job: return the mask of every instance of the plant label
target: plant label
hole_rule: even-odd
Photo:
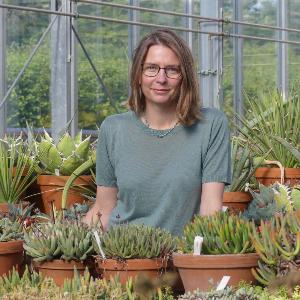
[[[229,276],[223,276],[223,277],[216,289],[217,291],[222,290],[226,287],[231,277]]]
[[[200,255],[201,253],[202,245],[203,241],[203,237],[200,236],[196,236],[194,240],[194,253],[192,254],[196,255]]]

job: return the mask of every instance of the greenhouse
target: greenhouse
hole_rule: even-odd
[[[126,299],[130,300],[271,299],[300,299],[300,18],[300,0],[0,0],[0,299]]]

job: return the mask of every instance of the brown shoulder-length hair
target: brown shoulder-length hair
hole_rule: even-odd
[[[192,54],[185,41],[169,29],[158,29],[144,37],[140,42],[134,53],[130,75],[130,80],[131,92],[126,105],[132,110],[139,115],[145,111],[146,105],[145,98],[140,87],[140,79],[142,75],[142,65],[144,62],[149,49],[152,45],[162,45],[171,49],[177,56],[180,62],[181,73],[182,73],[181,83],[176,94],[176,99],[174,99],[177,103],[176,109],[177,117],[180,123],[188,126],[193,124],[198,120],[200,120],[200,103],[199,88],[195,66]]]

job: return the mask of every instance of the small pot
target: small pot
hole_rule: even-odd
[[[68,262],[64,260],[56,259],[52,261],[37,262],[33,261],[32,263],[35,269],[43,275],[43,277],[48,277],[53,278],[54,282],[59,286],[63,286],[65,279],[72,279],[74,276],[74,268],[75,266],[77,270],[80,275],[83,275],[87,265],[86,263],[76,261],[72,260]]]
[[[121,261],[113,259],[107,259],[103,260],[102,258],[98,257],[96,259],[100,273],[104,279],[109,280],[111,276],[113,277],[118,275],[122,284],[126,283],[129,277],[134,277],[141,273],[145,273],[150,278],[155,278],[160,276],[166,271],[167,265],[167,260],[159,258],[149,259],[128,259],[124,261]]]
[[[257,267],[259,257],[257,253],[241,254],[206,255],[181,254],[177,253],[173,253],[173,263],[178,269],[186,292],[195,290],[198,288],[202,291],[208,291],[217,286],[224,276],[230,276],[230,279],[228,283],[229,286],[236,286],[240,281],[244,281],[248,283],[255,282],[255,278],[252,274],[251,269]]]
[[[9,273],[9,271],[12,271],[13,267],[19,272],[20,272],[24,257],[23,242],[22,240],[13,240],[15,241],[1,242],[0,243],[0,276],[4,275]]]
[[[234,192],[224,192],[223,199],[223,206],[229,207],[227,208],[230,210],[235,210],[243,212],[243,211],[247,209],[248,206],[252,199],[252,195],[248,192],[238,191]]]

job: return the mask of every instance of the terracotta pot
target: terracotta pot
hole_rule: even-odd
[[[108,259],[102,260],[99,256],[96,260],[98,265],[99,270],[103,278],[109,280],[111,276],[114,277],[118,275],[122,284],[126,283],[129,277],[134,277],[141,273],[145,273],[150,278],[155,278],[160,276],[166,271],[167,265],[167,259],[161,259],[157,258],[153,259],[128,259],[123,262],[113,259]]]
[[[13,240],[15,241],[1,242],[0,243],[0,276],[4,275],[9,273],[9,271],[12,271],[13,267],[19,272],[24,258],[23,251],[23,241],[21,240]]]
[[[268,186],[276,182],[281,182],[282,179],[285,184],[286,183],[290,183],[292,187],[293,186],[299,183],[300,183],[300,168],[284,168],[284,175],[281,179],[281,175],[280,168],[274,168],[260,167],[262,168],[257,168],[254,175],[258,182]]]
[[[59,286],[63,286],[65,278],[66,279],[70,279],[74,277],[74,268],[75,266],[77,270],[80,275],[83,275],[86,267],[87,267],[87,263],[79,262],[72,260],[68,262],[64,260],[61,260],[57,259],[52,261],[38,262],[33,261],[32,263],[35,269],[39,272],[45,277],[48,277],[53,278],[54,282]]]
[[[245,254],[236,254],[214,255],[197,255],[173,253],[173,263],[178,269],[186,292],[195,290],[198,288],[203,291],[208,291],[213,288],[216,288],[223,276],[229,276],[231,277],[228,283],[229,286],[235,286],[242,280],[249,283],[251,282],[255,282],[255,279],[251,272],[251,268],[257,267],[259,257],[257,253]]]
[[[37,193],[40,199],[40,203],[37,204],[41,211],[45,213],[50,215],[52,212],[52,203],[59,211],[61,208],[62,195],[65,184],[69,177],[69,176],[42,175],[41,175],[39,175],[37,179],[37,184],[39,188],[39,192]],[[75,188],[71,188],[68,193],[67,202],[67,207],[71,206],[75,203],[83,203],[86,199],[81,193],[83,192]],[[75,186],[88,186],[92,185],[92,175],[82,175],[75,180],[73,184]]]
[[[9,211],[9,207],[7,202],[3,203],[0,203],[0,213],[4,213],[2,214],[7,215]],[[29,206],[30,204],[30,202],[26,201],[22,201],[23,208],[25,208]],[[17,206],[19,204],[13,204]]]
[[[248,206],[252,199],[252,195],[248,192],[237,191],[235,192],[224,192],[223,199],[223,206],[227,206],[229,210],[236,210],[241,211],[243,212]]]

